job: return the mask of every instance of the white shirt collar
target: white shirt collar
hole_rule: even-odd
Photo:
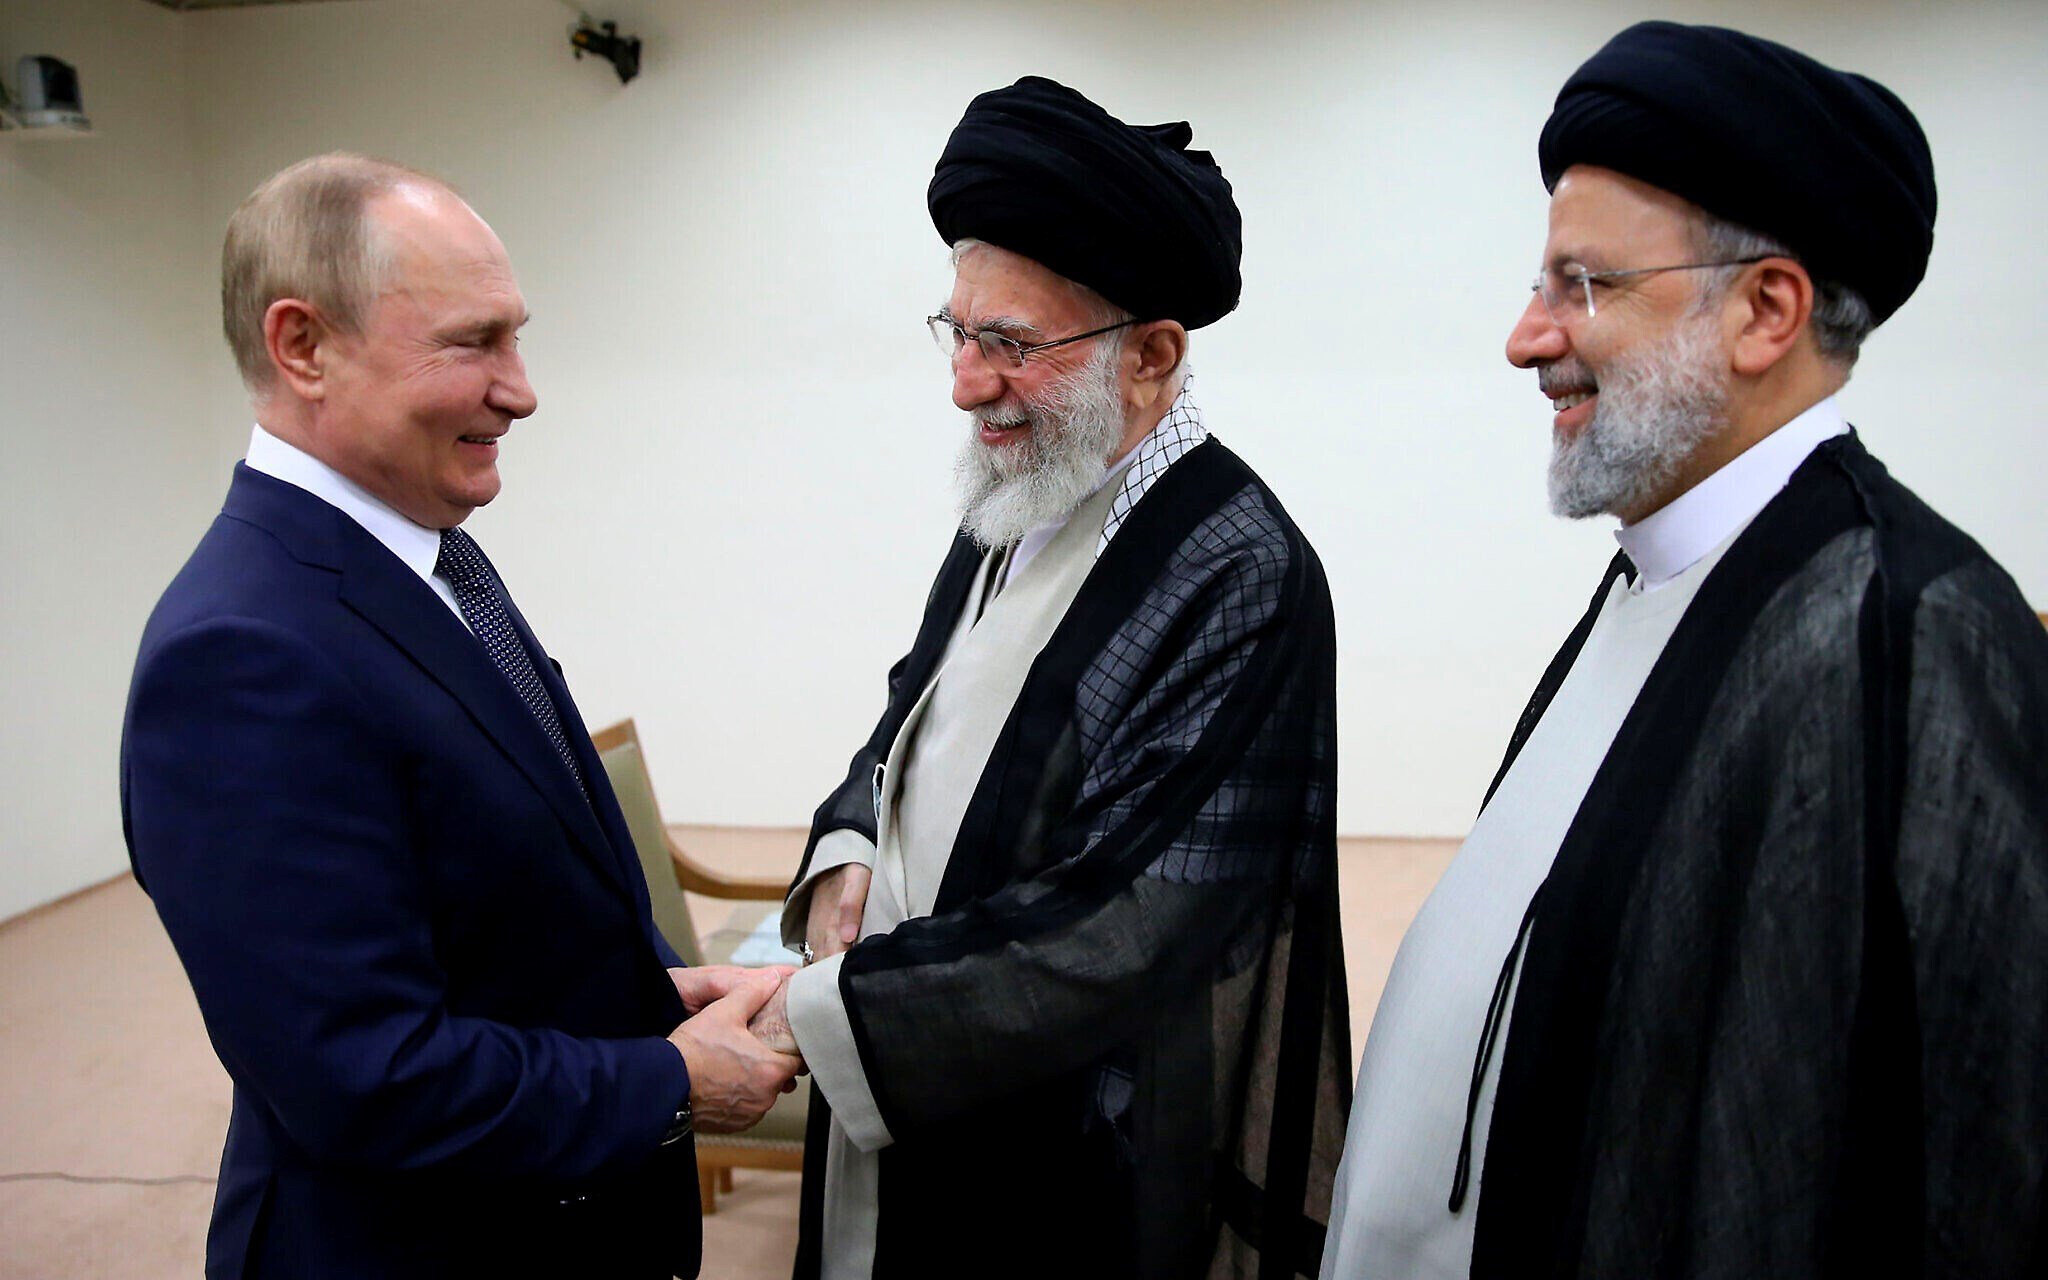
[[[1827,397],[1760,440],[1673,501],[1639,521],[1616,530],[1615,537],[1638,571],[1634,592],[1653,591],[1679,575],[1749,521],[1786,485],[1793,473],[1818,445],[1848,429],[1833,398]]]
[[[430,585],[439,553],[441,532],[417,524],[322,461],[274,435],[259,424],[253,429],[245,463],[252,469],[300,488],[348,515]]]

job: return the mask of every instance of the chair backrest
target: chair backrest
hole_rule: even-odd
[[[650,895],[654,923],[685,963],[694,966],[704,963],[701,946],[670,857],[665,830],[632,720],[593,735],[599,749],[599,756],[615,792],[637,852]]]

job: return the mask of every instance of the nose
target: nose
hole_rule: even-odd
[[[505,367],[494,381],[487,400],[492,407],[516,420],[529,416],[537,409],[537,397],[528,379],[523,359],[515,349],[507,354]]]
[[[999,400],[1004,394],[1004,380],[974,341],[964,343],[952,359],[953,401],[957,408],[966,411]]]
[[[1568,337],[1552,318],[1540,298],[1532,292],[1527,305],[1510,332],[1506,345],[1506,357],[1514,367],[1527,369],[1544,362],[1560,359],[1569,353],[1570,345]]]

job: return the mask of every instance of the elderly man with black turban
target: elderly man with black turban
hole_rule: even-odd
[[[2042,1177],[2048,1149],[2048,638],[1998,564],[1885,472],[1835,405],[1865,335],[1909,298],[1927,265],[1936,205],[1930,152],[1913,115],[1883,86],[1740,32],[1647,22],[1621,33],[1566,81],[1540,142],[1550,228],[1539,277],[1506,351],[1555,404],[1550,494],[1560,515],[1617,515],[1621,550],[1524,712],[1473,831],[1405,937],[1364,1052],[1324,1277],[2011,1277],[2048,1275]]]
[[[756,1022],[765,1039],[802,1050],[827,1107],[813,1112],[797,1273],[801,1277],[1314,1275],[1348,1101],[1347,1013],[1334,890],[1334,634],[1328,586],[1314,551],[1258,476],[1207,432],[1186,386],[1187,331],[1224,317],[1238,302],[1239,217],[1228,182],[1185,124],[1129,127],[1065,86],[1030,77],[974,99],[938,161],[928,205],[956,269],[951,299],[930,321],[969,423],[958,466],[962,515],[909,653],[889,674],[887,710],[818,814],[784,914],[784,936],[811,959]]]

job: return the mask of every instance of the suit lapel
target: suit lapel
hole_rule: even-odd
[[[547,654],[507,591],[505,595],[508,616],[533,661],[544,689],[554,704],[566,737],[588,787],[588,803],[581,806],[586,813],[592,814],[600,830],[604,848],[610,852],[615,864],[615,871],[629,887],[643,884],[637,853],[601,761],[597,755],[588,730],[554,661]],[[547,746],[549,762],[560,764],[543,732],[539,740]],[[651,912],[642,912],[651,925]],[[558,776],[563,772],[558,766],[554,771]]]
[[[387,554],[388,566],[366,555],[344,568],[340,591],[342,601],[381,631],[448,690],[542,794],[568,830],[615,881],[620,877],[616,858],[597,823],[596,816],[535,717],[471,633],[417,577]]]
[[[620,889],[629,889],[617,854],[592,809],[532,713],[477,640],[425,583],[367,531],[319,498],[243,466],[238,464],[225,513],[271,530],[301,561],[339,571],[339,599],[386,637],[451,694],[542,795],[589,859]],[[573,719],[565,689],[521,620],[518,628],[567,724]],[[593,762],[579,743],[575,744],[594,788],[602,772],[589,773]],[[579,720],[571,740],[584,735]]]

